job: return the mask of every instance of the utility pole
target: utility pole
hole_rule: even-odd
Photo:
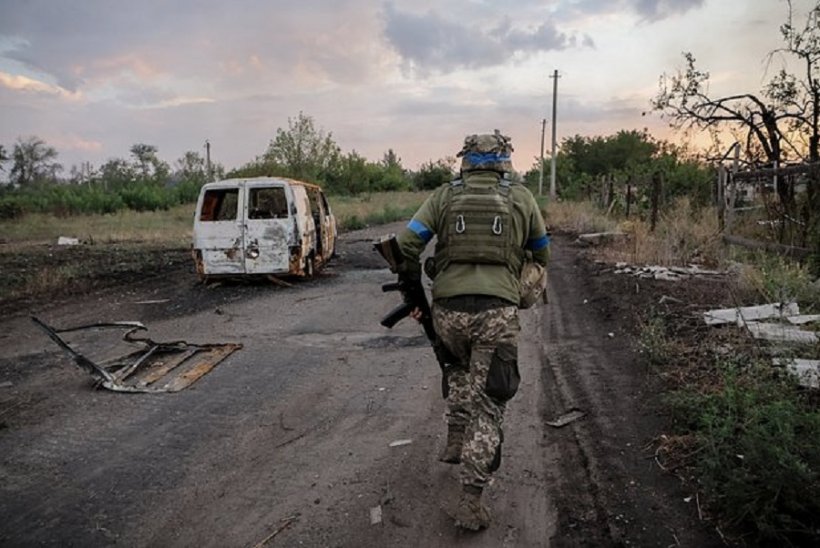
[[[553,90],[552,119],[552,133],[551,156],[551,166],[550,189],[550,198],[554,200],[556,197],[556,128],[557,106],[557,85],[559,76],[557,68],[551,77],[554,81]]]
[[[205,143],[206,157],[206,173],[207,181],[210,182],[212,181],[211,165],[210,152],[210,145],[209,140],[206,139]]]
[[[538,195],[543,195],[543,187],[544,165],[544,151],[545,131],[546,119],[542,119],[541,143],[540,152],[539,177]]]

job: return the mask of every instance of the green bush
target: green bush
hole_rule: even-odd
[[[694,464],[709,507],[739,529],[755,531],[759,542],[783,545],[807,545],[820,539],[820,411],[787,375],[779,375],[767,364],[750,363],[736,359],[717,363],[719,387],[707,392],[696,392],[690,388],[672,393],[667,399],[680,433],[695,434],[697,459]]]
[[[24,212],[23,208],[17,199],[12,196],[2,196],[0,199],[0,220],[5,220],[14,219],[22,216]]]
[[[140,211],[148,211],[165,210],[169,208],[174,202],[169,191],[162,187],[151,185],[141,184],[121,189],[118,193],[120,197],[129,209]]]

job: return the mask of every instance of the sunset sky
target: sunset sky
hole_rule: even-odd
[[[558,136],[605,135],[619,130],[648,128],[655,136],[669,137],[665,121],[648,111],[661,74],[682,66],[682,51],[691,51],[711,77],[715,92],[757,91],[781,63],[767,64],[767,52],[781,45],[778,28],[788,14],[786,0],[511,0],[507,1],[359,0],[141,0],[0,0],[0,142],[9,151],[19,136],[36,135],[57,149],[64,168],[87,160],[98,166],[109,158],[126,157],[133,143],[154,144],[162,159],[172,164],[187,150],[202,151],[206,138],[212,143],[212,159],[228,168],[241,166],[263,152],[276,131],[302,110],[333,136],[344,152],[355,151],[374,161],[392,147],[410,169],[425,161],[456,153],[465,134],[500,129],[513,137],[515,169],[526,171],[539,153],[541,118],[551,118],[552,69],[559,69]],[[802,14],[810,2],[795,0],[794,5]]]

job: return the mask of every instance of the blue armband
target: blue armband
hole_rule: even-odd
[[[425,244],[429,242],[432,238],[434,234],[426,225],[416,219],[412,219],[408,224],[407,228],[417,235]]]
[[[532,251],[537,251],[541,250],[545,248],[549,245],[550,241],[549,237],[545,234],[539,238],[529,238],[525,247]]]

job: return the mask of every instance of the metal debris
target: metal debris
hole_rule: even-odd
[[[104,388],[118,392],[155,393],[164,392],[179,392],[206,374],[230,354],[241,348],[242,344],[191,344],[184,341],[156,342],[144,337],[135,337],[136,332],[148,330],[142,323],[129,321],[97,323],[61,329],[54,328],[33,316],[31,320],[71,357],[78,366],[92,375]],[[102,329],[125,329],[122,341],[141,348],[125,355],[99,363],[93,361],[73,348],[60,334]]]
[[[584,417],[586,413],[577,408],[573,408],[559,417],[552,421],[548,421],[546,424],[555,428],[560,428],[575,421]]]

